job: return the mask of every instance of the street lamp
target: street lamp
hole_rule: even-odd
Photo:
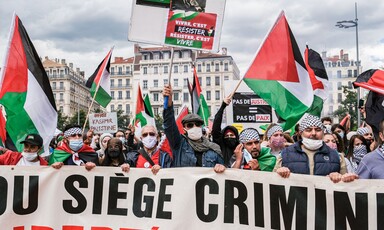
[[[358,27],[357,8],[357,4],[355,1],[355,20],[348,20],[338,21],[336,25],[334,26],[341,28],[345,28],[345,29],[353,27],[357,28],[356,29],[356,49],[357,65],[356,63],[357,69],[357,77],[359,74],[359,69],[360,65],[359,56],[359,52],[358,31]],[[357,91],[357,109],[356,107],[357,113],[357,124],[360,128],[361,116],[360,112],[358,108],[360,99],[360,88],[358,88]]]

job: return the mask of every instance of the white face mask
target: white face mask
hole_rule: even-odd
[[[303,139],[302,144],[308,149],[314,151],[312,150],[316,150],[320,149],[323,144],[323,140],[315,140],[307,138],[302,137],[304,138]]]
[[[201,138],[202,136],[202,129],[203,128],[199,127],[194,126],[194,127],[188,130],[187,129],[188,138],[192,140],[197,140]]]
[[[36,159],[38,155],[37,152],[30,153],[22,152],[22,155],[24,158],[25,159],[28,161],[30,161],[30,162],[35,160]]]
[[[148,135],[148,136],[142,139],[142,142],[145,147],[149,149],[151,149],[156,145],[157,141],[157,140],[156,136],[152,136]]]

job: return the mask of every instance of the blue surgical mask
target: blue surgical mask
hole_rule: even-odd
[[[344,132],[342,131],[343,132],[338,133],[341,138],[343,139],[344,137]]]
[[[70,149],[71,149],[76,152],[80,149],[81,149],[83,145],[83,141],[80,139],[78,140],[71,140],[69,141],[69,145]]]

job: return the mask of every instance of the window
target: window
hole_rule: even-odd
[[[147,74],[147,67],[144,67],[143,70],[143,74]]]
[[[174,66],[174,73],[178,73],[178,66]]]
[[[341,103],[342,101],[342,93],[338,93],[338,103]]]
[[[164,66],[164,73],[168,73],[168,66]]]
[[[228,71],[228,63],[224,63],[224,71]]]
[[[147,80],[143,80],[143,89],[147,89],[148,87],[148,81]]]
[[[169,59],[170,56],[168,52],[165,52],[163,55],[164,59]]]
[[[164,86],[167,85],[168,85],[168,79],[164,79]]]
[[[174,92],[173,99],[174,101],[178,101],[179,99],[179,93],[178,92]]]
[[[348,88],[350,89],[354,88],[352,86],[352,82],[350,80],[348,83]]]
[[[154,60],[158,60],[159,58],[159,54],[154,54],[154,58],[153,56]]]
[[[130,84],[130,79],[126,79],[126,86],[129,86]]]
[[[220,100],[220,91],[215,91],[215,100]]]
[[[348,70],[348,76],[349,78],[352,77],[352,70]]]
[[[114,87],[114,79],[111,79],[111,87]]]
[[[189,102],[189,93],[183,93],[183,102]]]
[[[206,64],[206,72],[211,72],[210,67],[211,67],[210,64]]]
[[[60,89],[64,89],[64,82],[60,82],[59,85],[60,83]]]
[[[118,74],[121,75],[122,75],[122,67],[118,67]]]
[[[114,72],[114,67],[111,67],[111,75],[115,75],[114,74],[115,70]]]
[[[229,80],[229,76],[224,76],[224,81],[225,81]]]
[[[130,104],[126,104],[126,112],[125,110],[126,114],[130,114],[131,110],[130,112]]]
[[[126,67],[126,74],[130,74],[130,67],[128,67],[130,66]]]
[[[184,78],[183,83],[183,87],[188,87],[188,78]]]
[[[111,91],[111,95],[112,99],[115,99],[114,92],[115,91]]]
[[[211,77],[206,77],[206,86],[210,86],[211,84]]]
[[[56,82],[53,82],[52,85],[52,89],[56,89]]]
[[[146,60],[148,60],[148,55],[146,53],[144,56],[143,54],[143,59]]]
[[[178,87],[178,79],[176,78],[174,78],[174,85],[172,86],[177,87]]]
[[[120,103],[118,106],[118,110],[122,110],[122,105]]]
[[[158,67],[154,67],[154,74],[158,74]]]
[[[352,71],[355,73],[353,74],[356,79],[357,75],[357,70]]]
[[[62,101],[64,100],[63,95],[63,93],[60,93],[60,95],[59,100]]]
[[[116,110],[115,109],[114,105],[111,105],[110,107],[112,112]]]
[[[218,86],[220,85],[220,77],[219,76],[215,76],[215,85]]]
[[[341,78],[341,70],[338,70],[337,73],[337,78]]]
[[[211,100],[211,91],[206,91],[206,100]]]
[[[154,80],[153,85],[155,86],[153,87],[158,87],[158,80],[156,80],[158,79]]]
[[[152,99],[156,102],[160,101],[159,100],[159,94],[158,93],[154,93],[153,96],[154,99]]]
[[[219,65],[219,63],[216,63],[215,66],[215,71],[219,71],[220,70]]]
[[[202,83],[202,78],[200,77],[198,77],[199,84],[201,87]]]
[[[160,114],[159,113],[159,108],[153,108],[155,116],[156,115]]]
[[[197,72],[202,72],[202,69],[201,66],[202,68],[201,64],[198,64],[197,67]]]
[[[121,99],[119,100],[123,99],[122,96],[122,91],[118,91],[118,99]]]
[[[131,98],[130,95],[130,91],[128,89],[126,92],[126,99],[130,99]]]
[[[122,79],[118,79],[118,87],[122,87]]]
[[[63,106],[60,106],[59,110],[62,112],[63,112]]]
[[[337,82],[337,89],[340,90],[342,89],[342,83],[341,82]]]
[[[187,73],[188,71],[188,65],[184,65],[184,73]]]

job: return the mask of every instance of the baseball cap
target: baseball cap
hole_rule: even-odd
[[[38,134],[28,134],[25,139],[24,141],[20,142],[21,144],[28,143],[28,144],[35,145],[41,147],[43,145],[43,141],[42,137]]]

